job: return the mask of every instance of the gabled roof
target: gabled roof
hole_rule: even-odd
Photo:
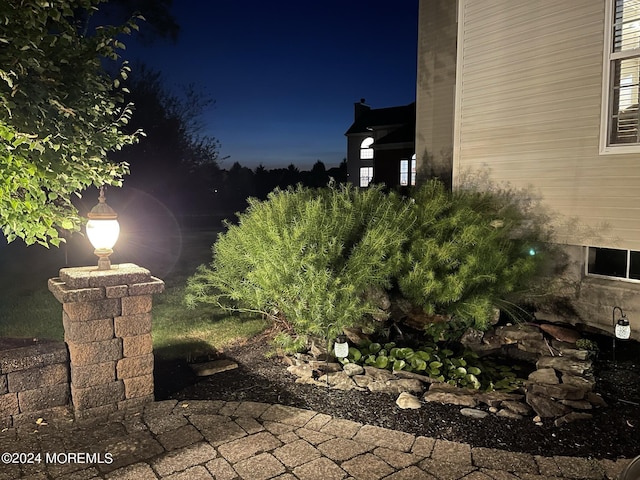
[[[357,133],[365,133],[376,127],[410,124],[415,125],[415,102],[404,106],[400,106],[376,109],[371,109],[363,111],[361,115],[357,118],[345,134],[346,135]]]

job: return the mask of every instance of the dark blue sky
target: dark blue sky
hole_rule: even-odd
[[[353,120],[353,103],[364,97],[373,108],[407,104],[415,100],[418,0],[398,0],[394,2],[378,0],[208,0],[174,0],[174,13],[182,29],[177,44],[162,43],[149,47],[130,47],[127,54],[137,56],[147,65],[161,71],[167,86],[193,84],[215,100],[215,104],[202,119],[207,132],[221,141],[221,156],[230,156],[221,165],[227,168],[235,161],[252,168],[262,162],[267,168],[282,167],[293,163],[301,169],[307,169],[318,159],[328,167],[335,166],[346,156],[346,131]]]

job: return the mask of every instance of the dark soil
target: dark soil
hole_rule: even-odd
[[[616,361],[612,361],[611,340],[603,337],[598,340],[601,351],[594,365],[597,384],[595,389],[607,400],[608,406],[593,411],[593,418],[555,427],[552,420],[545,420],[543,426],[537,426],[530,418],[511,420],[490,415],[484,419],[471,419],[460,414],[460,407],[427,402],[420,410],[401,410],[395,404],[395,397],[384,394],[365,392],[348,392],[295,383],[295,377],[286,371],[286,366],[281,359],[265,357],[269,349],[267,338],[263,337],[220,353],[221,357],[232,359],[240,365],[238,369],[203,378],[194,377],[186,363],[156,361],[156,399],[248,401],[283,404],[308,409],[359,422],[435,438],[467,443],[474,447],[487,447],[546,456],[558,455],[615,459],[621,457],[632,458],[640,454],[640,345],[636,342],[617,342]]]

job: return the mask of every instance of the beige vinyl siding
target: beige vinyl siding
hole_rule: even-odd
[[[554,214],[558,228],[558,240],[578,245],[587,244],[617,248],[640,250],[640,154],[600,155],[599,150],[602,94],[605,0],[460,0],[458,23],[458,50],[454,147],[454,184],[460,184],[469,171],[484,170],[496,181],[505,181],[519,187],[530,187]]]

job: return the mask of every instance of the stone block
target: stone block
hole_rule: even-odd
[[[117,411],[117,404],[114,403],[100,406],[86,409],[75,409],[74,412],[75,419],[79,421],[89,421],[93,420],[97,418],[103,417],[113,413]]]
[[[108,318],[84,321],[72,321],[67,314],[63,312],[63,322],[65,334],[65,341],[77,343],[86,343],[107,340],[114,338],[114,328],[112,318]]]
[[[68,368],[66,363],[64,364],[55,364],[18,371],[7,374],[8,392],[18,392],[26,390],[32,390],[47,386],[68,383]]]
[[[81,366],[112,361],[116,361],[122,358],[122,343],[120,338],[116,338],[109,340],[81,344],[70,342],[68,344],[69,352],[72,365]]]
[[[116,381],[116,374],[115,361],[108,362],[82,366],[80,365],[71,365],[71,379],[72,385],[76,388],[83,388],[105,384],[106,384]]]
[[[114,318],[114,325],[115,335],[118,337],[126,337],[142,335],[151,333],[152,327],[152,317],[150,312],[136,315],[121,316]]]
[[[40,410],[21,413],[13,416],[13,423],[14,427],[27,425],[29,430],[32,430],[38,418],[42,418],[47,420],[47,422],[56,421],[60,424],[69,422],[72,418],[70,414],[70,405],[64,405],[62,406],[57,406]]]
[[[121,298],[129,295],[129,285],[116,285],[114,286],[109,286],[105,287],[106,297],[109,298]]]
[[[150,282],[131,284],[129,287],[129,295],[134,296],[146,295],[150,295],[164,292],[165,285],[164,282],[160,279],[152,276]]]
[[[71,321],[83,321],[117,317],[121,315],[121,308],[120,299],[104,299],[90,302],[67,303],[63,304],[63,308]]]
[[[149,396],[154,394],[154,381],[153,374],[146,375],[132,378],[127,378],[123,379],[125,390],[125,398],[130,399]]]
[[[18,397],[17,393],[7,393],[9,394],[0,395],[0,417],[4,417],[14,415],[19,413]]]
[[[8,393],[7,375],[0,375],[0,395],[2,395]]]
[[[149,333],[144,335],[141,335],[122,338],[123,346],[123,353],[124,357],[135,357],[152,353],[153,349],[153,344],[152,337]]]
[[[111,383],[84,388],[77,388],[72,385],[71,390],[74,408],[76,410],[85,410],[111,404],[115,405],[124,399],[124,383],[119,380]]]
[[[144,406],[150,403],[154,403],[155,398],[153,394],[148,395],[134,398],[128,398],[122,401],[118,402],[118,410],[142,410]]]
[[[67,268],[61,269],[59,273],[60,279],[70,287],[75,289],[79,288],[102,287],[147,282],[151,277],[149,270],[130,263],[112,265],[111,270],[99,270],[94,266]]]
[[[66,406],[69,402],[69,385],[65,383],[63,384],[49,386],[32,390],[18,392],[18,402],[21,413],[33,412],[59,406]]]
[[[154,363],[154,358],[153,353],[141,356],[124,358],[118,361],[116,369],[118,379],[133,378],[151,374],[153,373]]]
[[[556,399],[565,400],[582,400],[585,396],[586,390],[570,385],[565,384],[555,385],[551,385],[531,384],[531,392],[537,394],[542,395]]]
[[[65,344],[62,342],[46,342],[15,349],[0,351],[0,373],[6,374],[12,372],[51,364],[68,362],[69,358]]]
[[[139,314],[147,313],[151,312],[152,308],[152,295],[141,295],[139,296],[133,296],[125,297],[121,299],[122,305],[122,316],[134,315]]]
[[[88,302],[98,300],[105,298],[105,292],[103,288],[81,288],[75,289],[71,288],[59,278],[53,278],[48,280],[48,289],[60,303],[65,303]]]

